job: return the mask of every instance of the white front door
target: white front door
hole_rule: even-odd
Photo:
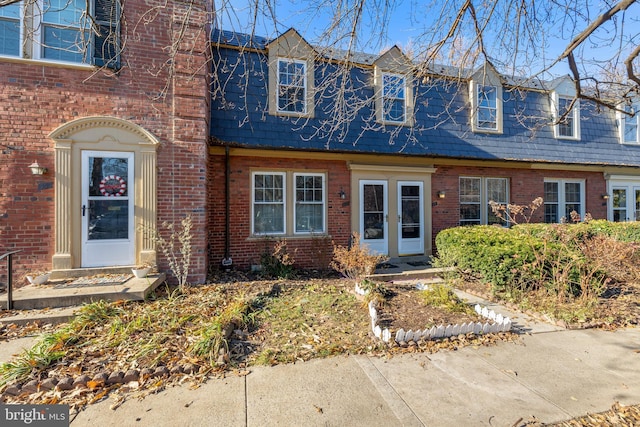
[[[387,181],[381,180],[360,180],[360,234],[361,244],[367,247],[371,253],[386,255],[388,254],[388,208],[387,204],[388,196]]]
[[[134,153],[95,151],[82,151],[82,194],[81,209],[82,267],[96,267],[120,265],[130,265],[135,263],[134,195]]]
[[[423,182],[403,181],[397,182],[398,190],[398,252],[400,256],[407,255],[424,255],[424,231],[423,186]]]
[[[611,220],[615,222],[636,221],[640,221],[640,186],[628,185],[619,185],[613,184],[612,187]]]

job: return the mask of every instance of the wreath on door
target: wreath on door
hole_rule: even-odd
[[[100,182],[99,188],[102,195],[106,197],[119,197],[125,194],[126,190],[126,181],[122,177],[115,175],[110,175],[103,178]]]

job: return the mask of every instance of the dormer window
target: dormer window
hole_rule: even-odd
[[[307,77],[306,62],[292,59],[278,59],[278,82],[277,95],[278,111],[281,112],[306,114],[307,110],[306,104],[307,94]]]
[[[406,121],[406,97],[405,78],[400,75],[388,73],[383,73],[382,77],[383,107],[382,113],[384,122],[403,123]]]
[[[624,111],[630,114],[619,113],[620,127],[619,126],[621,142],[625,144],[640,144],[640,137],[639,133],[640,129],[639,123],[640,115],[640,104],[627,105],[624,106]]]
[[[497,88],[494,86],[487,86],[478,84],[477,87],[478,105],[477,112],[477,128],[481,129],[494,131],[498,129],[497,110]]]
[[[503,112],[502,87],[499,77],[493,68],[488,67],[475,73],[470,82],[471,118],[471,126],[473,132],[484,133],[494,133],[501,134],[503,131]]]
[[[572,108],[571,105],[573,99],[572,97],[555,94],[554,100],[555,104],[554,112],[555,116],[555,122],[557,122],[554,127],[555,137],[561,139],[580,139],[580,126],[579,101],[576,101]]]

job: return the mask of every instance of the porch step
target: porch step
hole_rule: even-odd
[[[431,283],[443,282],[442,276],[451,269],[446,268],[434,268],[427,265],[420,265],[420,263],[415,263],[393,262],[389,261],[389,266],[385,267],[384,265],[377,269],[370,277],[375,280],[391,282],[392,281],[404,281],[418,279],[430,282]]]
[[[54,270],[51,271],[49,280],[53,281],[71,278],[87,277],[108,274],[126,274],[131,272],[132,264],[127,266],[99,267],[81,268]]]
[[[143,301],[147,295],[165,281],[165,274],[161,273],[144,278],[137,278],[133,277],[121,283],[98,284],[92,285],[71,285],[67,283],[57,283],[53,281],[45,285],[30,285],[13,290],[13,308],[17,310],[23,310],[79,306],[83,304],[104,300],[109,301],[126,300]],[[7,309],[7,293],[0,295],[0,308]],[[126,271],[130,272],[130,266]],[[105,269],[101,269],[103,274]]]

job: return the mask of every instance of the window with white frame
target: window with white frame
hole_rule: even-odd
[[[67,63],[81,63],[119,68],[119,42],[120,0],[36,0],[32,2],[24,0],[13,4],[0,7],[0,56],[15,57]],[[88,5],[92,10],[87,10]]]
[[[505,222],[495,215],[489,203],[492,201],[505,206],[508,204],[508,178],[479,177],[459,177],[460,225],[500,224],[505,226]]]
[[[286,182],[286,174],[282,172],[255,172],[253,175],[252,203],[253,209],[253,234],[284,234],[286,230],[285,228],[286,212],[285,200]]]
[[[556,123],[554,126],[555,137],[561,139],[580,139],[580,107],[579,100],[576,100],[572,107],[571,104],[575,100],[571,97],[555,94],[554,95],[554,102],[555,106],[554,111],[554,118]]]
[[[640,116],[640,104],[635,104],[631,105],[626,105],[623,107],[625,112],[630,114],[619,113],[619,117],[620,127],[619,125],[621,142],[627,144],[640,144],[640,133],[639,135],[640,128],[639,124]]]
[[[545,179],[544,184],[544,219],[545,223],[558,223],[572,220],[572,212],[576,212],[583,219],[585,214],[584,208],[585,204],[584,185],[584,181],[578,180],[565,180]]]
[[[472,128],[474,132],[484,132],[501,133],[503,129],[502,124],[502,89],[498,86],[482,84],[477,82],[472,81],[472,91],[471,95],[472,105]]]
[[[298,60],[280,58],[278,61],[277,80],[278,78],[277,93],[277,107],[279,112],[306,114],[307,110],[307,75],[306,62]]]
[[[325,233],[325,178],[324,174],[314,173],[294,173],[295,191],[295,204],[294,215],[295,233]]]
[[[382,73],[382,90],[383,102],[382,107],[383,109],[382,114],[384,122],[403,123],[406,121],[406,85],[405,78],[400,75],[388,73]]]
[[[327,207],[326,198],[326,174],[315,172],[257,172],[252,172],[252,235],[282,235],[326,233],[326,211]]]

